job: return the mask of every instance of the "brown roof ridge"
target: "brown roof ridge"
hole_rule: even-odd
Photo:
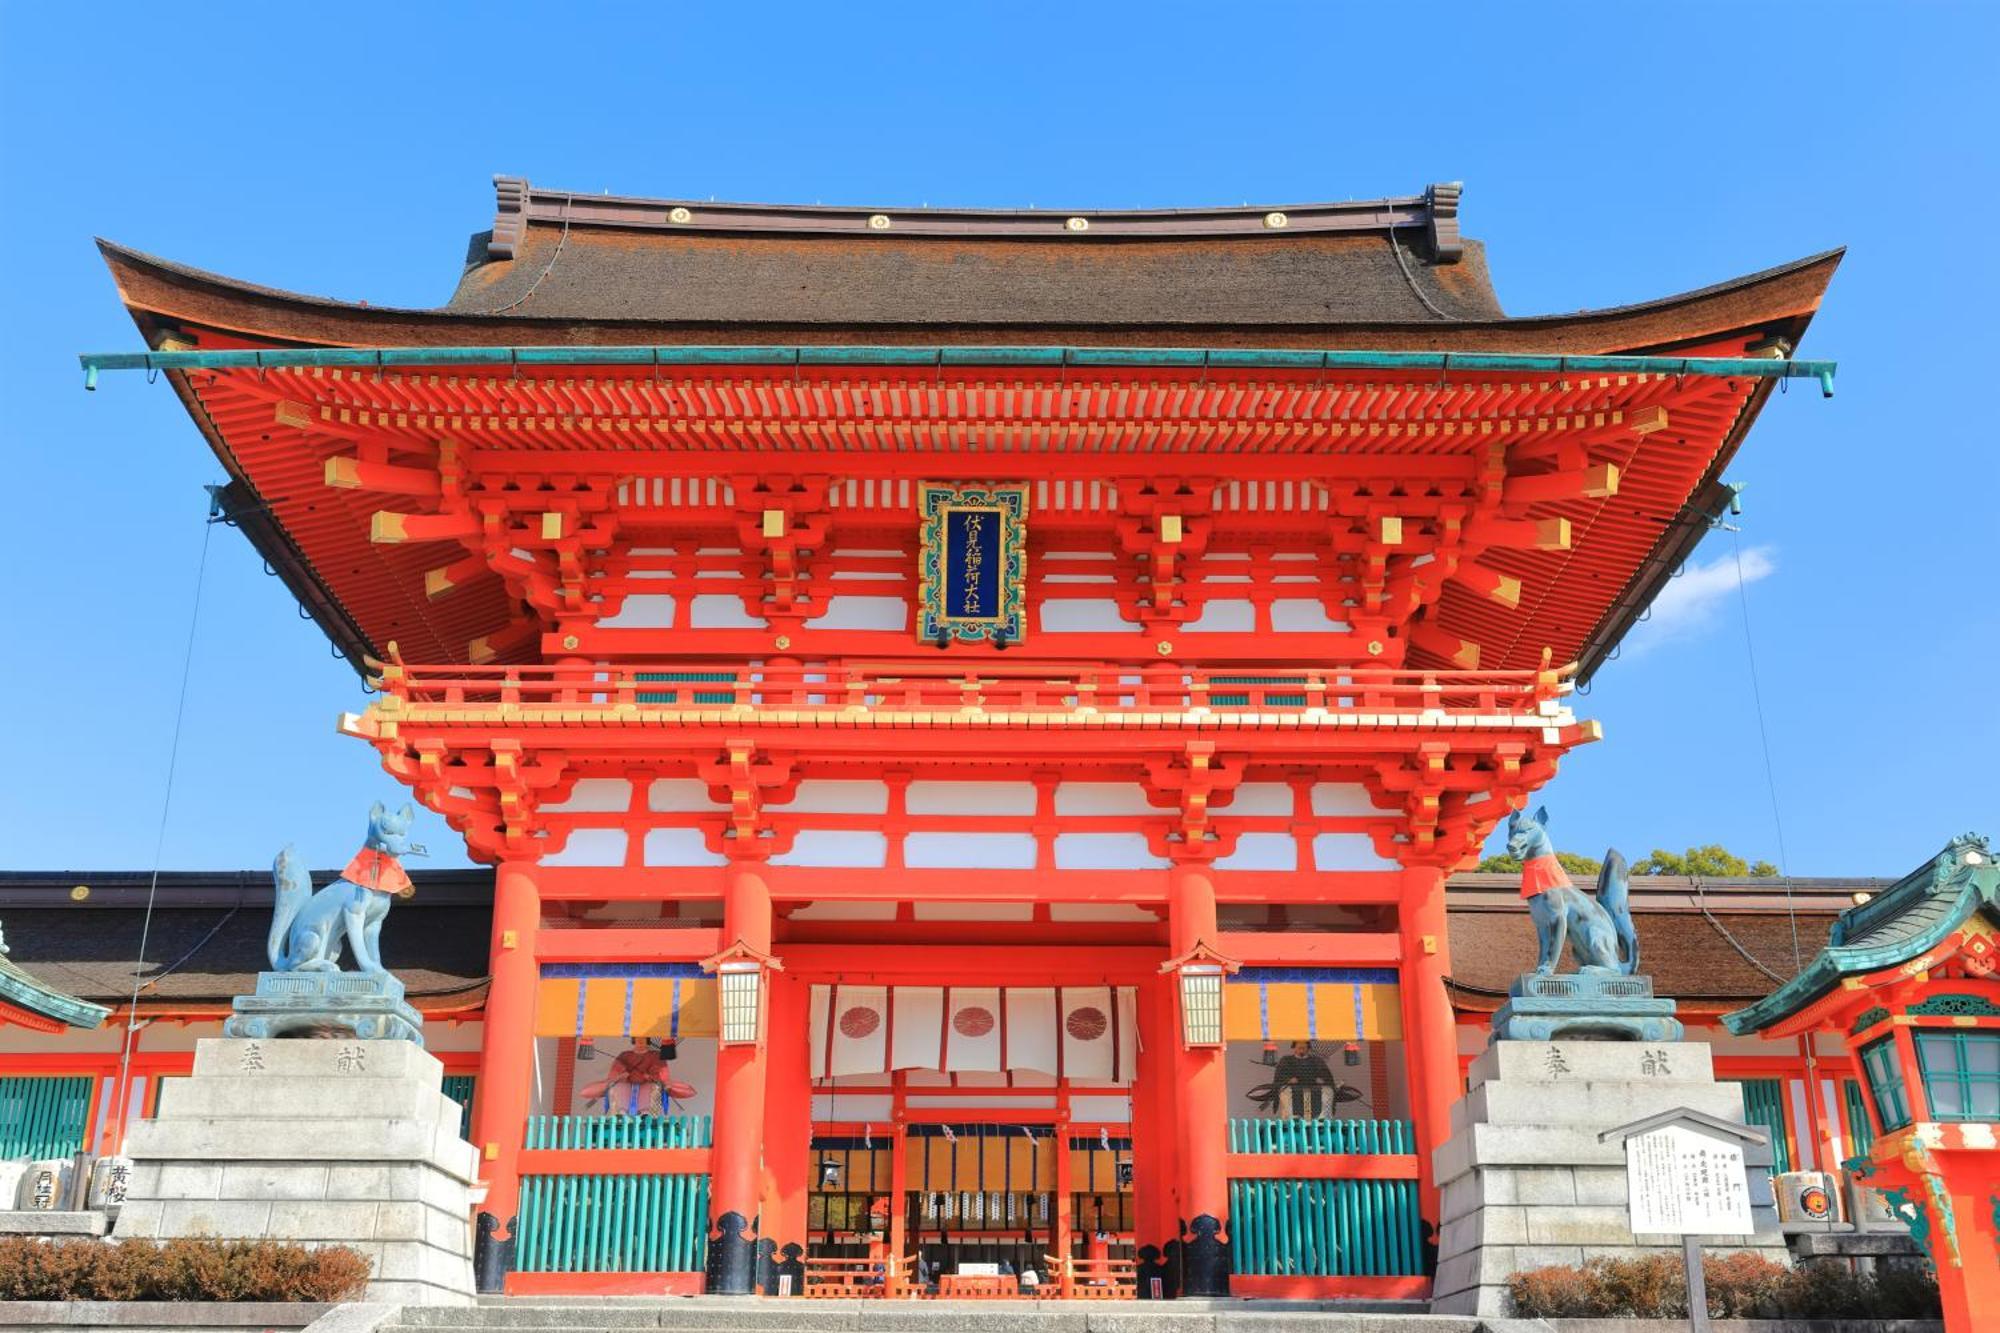
[[[1013,208],[780,204],[596,194],[536,187],[525,178],[495,175],[496,215],[487,254],[496,260],[512,259],[528,226],[597,226],[660,231],[870,236],[887,234],[942,237],[1016,239],[1071,237],[1082,242],[1416,229],[1425,230],[1430,262],[1455,263],[1464,253],[1457,222],[1463,183],[1433,183],[1419,194],[1375,199],[1256,205],[1158,208]]]

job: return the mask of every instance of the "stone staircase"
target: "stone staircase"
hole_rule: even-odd
[[[1419,1302],[1181,1301],[1119,1304],[939,1301],[765,1300],[744,1298],[606,1297],[484,1298],[475,1306],[406,1306],[376,1328],[375,1333],[540,1333],[545,1330],[627,1331],[660,1330],[670,1333],[726,1333],[767,1330],[777,1333],[1246,1333],[1482,1333],[1501,1322],[1461,1316],[1431,1316]]]

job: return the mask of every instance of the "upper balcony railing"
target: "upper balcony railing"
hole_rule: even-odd
[[[1341,669],[1200,669],[1057,663],[962,664],[918,661],[847,661],[778,665],[675,662],[654,664],[414,665],[397,662],[372,664],[390,713],[419,717],[440,710],[500,710],[521,722],[555,724],[616,721],[667,714],[735,714],[752,720],[778,711],[799,722],[947,713],[1000,715],[1173,715],[1176,722],[1207,715],[1243,723],[1265,715],[1378,719],[1381,724],[1446,725],[1559,725],[1568,720],[1561,699],[1573,690],[1572,669],[1533,671]]]

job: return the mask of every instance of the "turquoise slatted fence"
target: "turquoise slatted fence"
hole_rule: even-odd
[[[88,1075],[71,1077],[23,1076],[0,1078],[0,1158],[49,1158],[70,1156],[82,1149],[91,1108],[94,1078]]]
[[[1421,1276],[1425,1270],[1416,1180],[1316,1180],[1232,1179],[1230,1236],[1233,1271],[1247,1275],[1298,1276]]]
[[[712,1147],[712,1116],[678,1116],[620,1115],[588,1116],[529,1116],[524,1147],[533,1150],[653,1149],[704,1148]]]
[[[1769,1132],[1773,1154],[1773,1174],[1789,1172],[1791,1168],[1783,1105],[1785,1092],[1784,1081],[1776,1079],[1740,1080],[1746,1124],[1763,1128]]]
[[[1229,1121],[1229,1151],[1237,1153],[1290,1154],[1411,1154],[1416,1152],[1413,1121],[1400,1120],[1281,1118],[1242,1118]]]
[[[638,672],[633,679],[640,682],[685,683],[726,683],[733,686],[737,679],[735,672]],[[692,700],[694,704],[729,705],[738,701],[734,688],[717,691],[694,691]],[[672,704],[679,701],[680,692],[673,690],[641,691],[636,694],[636,702],[642,704]],[[750,702],[747,695],[742,702]]]
[[[460,1138],[470,1141],[471,1136],[471,1121],[476,1075],[446,1075],[443,1079],[442,1092],[461,1106]]]
[[[705,1262],[709,1181],[707,1175],[541,1175],[521,1177],[517,1270],[550,1273],[700,1272]]]

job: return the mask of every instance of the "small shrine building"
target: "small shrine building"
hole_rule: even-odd
[[[1142,1295],[1422,1295],[1438,1206],[1428,1164],[1463,1086],[1455,981],[1486,964],[1455,952],[1447,877],[1597,729],[1573,707],[1586,681],[1729,502],[1722,475],[1770,393],[1788,378],[1830,388],[1832,364],[1793,359],[1838,253],[1642,305],[1543,318],[1504,315],[1450,185],[1402,198],[1296,207],[1076,213],[780,207],[577,195],[507,178],[447,305],[410,311],[278,293],[106,244],[103,254],[150,351],[85,358],[88,371],[162,371],[231,477],[218,503],[380,696],[339,723],[494,869],[479,885],[478,1034],[469,1133],[485,1164],[481,1280],[514,1291],[796,1291],[808,1262],[1034,1265],[1072,1295],[1128,1263]],[[1833,1124],[1808,1052],[1803,1116],[1815,1141]]]

